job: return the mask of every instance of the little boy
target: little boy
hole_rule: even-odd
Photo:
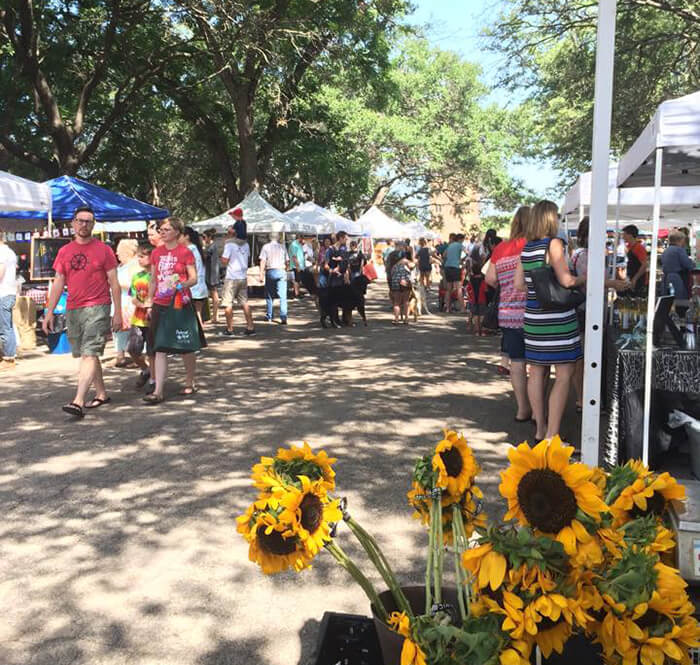
[[[154,357],[151,349],[147,348],[148,330],[149,323],[148,312],[145,305],[148,298],[149,286],[151,278],[151,265],[150,260],[152,248],[150,245],[140,245],[137,251],[137,259],[140,270],[133,276],[130,289],[133,304],[135,308],[130,322],[131,326],[128,351],[134,362],[140,369],[140,374],[136,384],[136,388],[141,388],[148,382],[147,393],[153,392],[155,385],[155,378],[153,368],[153,361]],[[148,365],[144,357],[144,349],[147,353]]]

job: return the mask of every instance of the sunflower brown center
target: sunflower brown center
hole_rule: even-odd
[[[280,556],[293,553],[296,549],[296,543],[294,538],[284,538],[279,531],[273,531],[269,534],[265,533],[263,527],[258,530],[257,536],[261,549],[267,553]]]
[[[547,617],[542,617],[542,620],[538,624],[538,632],[543,632],[552,628],[558,625],[559,621],[553,621]]]
[[[545,533],[557,533],[563,528],[570,525],[576,515],[577,507],[575,494],[567,485],[562,477],[557,473],[549,469],[535,469],[526,473],[518,484],[517,495],[519,504],[529,524]]]
[[[633,519],[646,516],[652,514],[659,516],[663,514],[666,505],[665,498],[659,493],[655,491],[651,497],[647,501],[647,507],[645,511],[635,505],[630,513]]]
[[[461,454],[458,449],[454,448],[454,447],[439,453],[446,470],[448,476],[453,477],[458,477],[463,468],[463,462]]]
[[[320,499],[316,495],[308,494],[304,496],[300,505],[301,513],[301,524],[309,533],[313,533],[318,529],[322,522],[323,516],[323,506]]]

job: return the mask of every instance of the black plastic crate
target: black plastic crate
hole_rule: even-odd
[[[331,612],[325,612],[321,621],[317,651],[314,665],[383,665],[381,653],[373,620],[365,616]]]

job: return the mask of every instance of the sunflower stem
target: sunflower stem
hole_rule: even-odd
[[[413,613],[411,608],[390,565],[373,537],[356,521],[352,517],[348,517],[345,521],[366,552],[368,556],[379,572],[387,585],[391,591],[395,601],[399,610],[405,612],[409,618],[413,619]]]
[[[433,533],[433,541],[434,555],[433,566],[434,572],[433,576],[434,596],[434,602],[440,604],[442,601],[441,587],[442,583],[442,527],[441,502],[439,496],[432,499],[432,517],[434,522]]]
[[[429,614],[432,604],[432,577],[434,533],[433,506],[431,501],[429,509],[429,528],[428,532],[429,536],[428,551],[426,566],[425,581],[425,599],[426,605],[425,610],[425,614]]]
[[[461,617],[463,623],[467,617],[463,593],[463,578],[460,558],[461,558],[460,548],[458,544],[460,537],[458,530],[458,526],[453,517],[452,526],[454,549],[454,557],[455,573],[457,588],[458,603]]]
[[[331,540],[324,546],[333,556],[340,565],[351,575],[364,591],[374,608],[377,614],[384,623],[388,623],[388,614],[376,590],[371,582],[360,570],[347,554],[343,551],[341,547]]]
[[[456,530],[458,534],[459,544],[457,547],[459,559],[461,565],[461,555],[466,550],[468,541],[461,511],[458,505],[453,505],[453,526],[456,526]],[[470,592],[469,588],[470,576],[460,564],[460,602],[464,602],[467,618],[470,614]]]

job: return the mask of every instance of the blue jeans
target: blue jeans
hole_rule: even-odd
[[[265,288],[266,304],[267,308],[266,317],[270,321],[273,317],[273,302],[275,298],[279,298],[280,304],[280,317],[281,321],[287,321],[287,274],[285,270],[272,269],[266,271],[265,278]]]
[[[7,358],[14,358],[16,355],[16,340],[12,320],[12,313],[16,299],[16,295],[0,296],[0,348],[2,348],[2,357]]]

